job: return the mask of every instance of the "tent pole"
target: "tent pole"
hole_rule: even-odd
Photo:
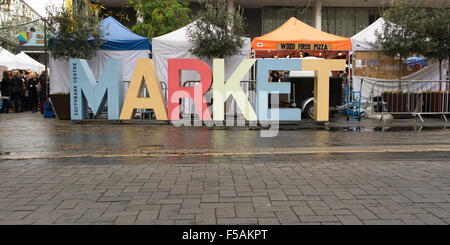
[[[48,94],[49,88],[47,80],[48,80],[48,73],[47,54],[48,50],[47,43],[47,24],[45,20],[44,21],[44,35],[45,53],[44,57],[45,61],[45,72],[46,76],[45,79],[46,99],[48,98]]]

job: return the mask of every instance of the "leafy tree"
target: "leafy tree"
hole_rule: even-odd
[[[439,62],[439,79],[442,80],[442,61],[450,57],[450,12],[448,9],[437,7],[437,6],[423,11],[421,30],[423,33],[422,43],[424,44],[422,48],[418,50],[418,54],[419,53],[430,59],[437,59]]]
[[[159,36],[180,28],[184,26],[190,22],[189,15],[191,10],[188,7],[188,3],[177,0],[128,0],[128,3],[134,6],[134,8],[137,12],[138,22],[132,27],[132,31],[138,34],[149,38],[150,39],[154,37]]]
[[[4,5],[9,7],[11,3],[11,0],[0,0],[0,5]]]
[[[421,32],[422,24],[422,20],[419,18],[423,17],[422,9],[418,8],[418,2],[409,0],[393,0],[389,9],[385,11],[383,16],[385,20],[385,24],[382,32],[376,32],[377,39],[376,46],[380,47],[386,55],[393,57],[399,56],[399,72],[398,76],[401,80],[402,72],[402,60],[407,57],[416,53],[421,48],[420,41],[423,36]],[[401,84],[398,85],[401,89]]]
[[[223,58],[239,54],[241,48],[243,47],[244,41],[241,37],[244,36],[245,30],[245,21],[243,15],[243,11],[239,6],[229,13],[227,10],[227,5],[226,0],[207,0],[200,2],[203,8],[198,12],[197,19],[192,26],[189,27],[187,31],[187,38],[193,45],[190,51],[193,54],[199,57],[216,58]]]
[[[89,59],[95,56],[96,53],[104,42],[103,38],[105,34],[100,25],[100,19],[89,6],[84,6],[80,5],[73,11],[67,8],[57,9],[54,7],[49,7],[47,10],[47,23],[49,23],[50,31],[53,34],[48,36],[49,49],[53,57],[58,59],[77,58]]]

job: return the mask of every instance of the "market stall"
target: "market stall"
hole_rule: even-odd
[[[382,32],[385,21],[383,18],[380,18],[366,28],[355,35],[351,38],[353,55],[352,61],[353,89],[361,92],[361,102],[368,102],[371,96],[380,96],[383,91],[391,90],[398,87],[398,82],[386,83],[376,83],[376,81],[397,80],[399,71],[399,59],[390,57],[384,55],[376,44],[376,32]],[[439,69],[438,64],[429,64],[425,58],[421,57],[409,57],[402,62],[403,70],[401,80],[439,80]],[[409,86],[410,91],[415,91],[432,89],[432,83],[426,85],[418,84]],[[443,77],[445,77],[446,70],[443,68]],[[363,87],[361,89],[361,80],[364,79]]]
[[[169,33],[152,39],[152,44],[153,46],[152,53],[159,79],[163,83],[167,85],[168,76],[167,75],[168,67],[167,63],[168,59],[201,59],[212,68],[212,60],[210,59],[196,57],[188,51],[192,48],[191,42],[186,37],[186,33],[189,27],[194,25],[194,22],[188,25]],[[251,50],[250,43],[250,39],[243,37],[244,41],[243,47],[240,51],[240,54],[225,59],[225,79],[229,78],[234,70],[238,67],[242,60],[249,58]],[[193,71],[183,71],[180,79],[185,86],[195,86],[195,81],[199,81],[200,78],[197,72]],[[233,114],[237,109],[238,111],[238,116],[240,113],[235,104],[234,100],[230,98],[227,102],[226,109],[226,113]],[[193,114],[194,110],[194,104],[190,101],[185,101],[183,104],[183,114]],[[245,92],[248,92],[248,83],[243,83],[242,85]],[[208,93],[206,98],[209,102],[211,98],[211,93]],[[248,75],[242,79],[244,80],[248,80]]]
[[[293,17],[292,17],[282,25],[273,31],[262,36],[253,39],[251,47],[255,52],[257,57],[272,57],[276,56],[281,57],[300,57],[313,56],[325,58],[335,58],[338,56],[343,56],[342,51],[346,51],[351,50],[351,40],[348,38],[335,35],[321,31]]]
[[[292,17],[282,25],[273,31],[262,36],[254,38],[252,42],[252,47],[255,58],[297,58],[308,59],[314,57],[329,59],[347,59],[349,50],[351,50],[351,42],[350,38],[343,37],[321,31],[293,17]],[[288,80],[291,84],[291,89],[292,93],[288,96],[284,96],[280,97],[280,106],[289,107],[300,108],[306,117],[313,117],[314,97],[314,72],[304,71],[299,72],[290,72],[288,76]],[[339,77],[339,72],[334,72],[330,74],[330,93],[329,106],[336,108],[342,104],[342,81]]]
[[[379,19],[352,37],[353,65],[353,75],[356,76],[384,79],[398,79],[399,75],[399,57],[390,57],[383,54],[380,47],[376,45],[376,39],[377,41],[376,33],[382,33],[385,22],[384,18],[379,18]],[[411,57],[402,61],[403,71],[401,76],[408,76],[418,71],[427,65],[427,60],[422,57]]]

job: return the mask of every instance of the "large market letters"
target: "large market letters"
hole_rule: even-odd
[[[98,115],[104,107],[106,100],[106,94],[107,92],[108,104],[108,120],[118,120],[123,103],[123,84],[122,79],[123,75],[122,70],[122,61],[118,59],[109,59],[104,67],[98,83],[94,77],[90,68],[86,60],[80,59],[70,59],[69,64],[71,83],[70,91],[71,113],[71,120],[82,120],[88,117],[87,112],[88,103],[94,114]]]
[[[198,115],[200,120],[204,120],[211,121],[211,115],[208,109],[204,95],[209,89],[211,85],[212,79],[211,71],[208,65],[202,61],[197,59],[168,59],[168,100],[169,120],[180,120],[179,113],[180,98],[192,98]],[[196,70],[200,75],[200,83],[192,87],[182,87],[180,83],[180,74],[182,70]]]
[[[317,121],[329,121],[329,71],[338,71],[345,70],[346,66],[345,64],[345,60],[302,60],[302,70],[315,70],[316,72],[314,83],[314,119]]]
[[[269,71],[278,70],[301,70],[302,62],[300,59],[261,59],[257,61],[257,84],[256,88],[257,94],[257,113],[259,121],[271,121],[275,120],[294,121],[301,120],[301,109],[268,109],[268,98],[269,94],[286,94],[290,93],[290,83],[284,82],[268,82]],[[275,117],[279,114],[278,118]]]
[[[86,60],[78,59],[70,59],[69,63],[71,84],[70,88],[71,120],[82,120],[87,118],[88,104],[95,115],[99,114],[108,101],[108,120],[127,120],[132,119],[136,109],[140,108],[153,109],[158,120],[180,120],[179,107],[181,98],[192,98],[200,120],[207,121],[212,120],[206,103],[205,94],[211,86],[213,76],[208,65],[201,60],[193,59],[168,59],[168,111],[166,107],[162,92],[153,61],[149,59],[139,59],[136,64],[126,99],[125,104],[123,102],[122,61],[117,59],[109,59],[104,67],[98,83],[94,77]],[[329,121],[329,71],[340,71],[345,69],[345,60],[311,60],[289,59],[245,59],[232,74],[225,83],[224,64],[224,59],[213,59],[214,71],[213,103],[214,120],[220,121],[224,119],[224,103],[231,95],[248,121],[301,120],[301,110],[294,108],[268,108],[269,94],[287,94],[291,92],[290,84],[285,82],[268,82],[269,71],[280,70],[315,70],[314,95],[314,120],[319,121]],[[240,80],[249,70],[257,61],[257,81],[256,92],[257,96],[256,113],[240,85]],[[200,74],[200,83],[193,87],[183,87],[180,83],[181,70],[194,70]],[[143,78],[150,94],[149,98],[139,98],[143,86]]]
[[[256,61],[256,59],[247,59],[243,60],[230,77],[225,84],[224,71],[224,59],[214,59],[213,62],[213,118],[216,121],[224,121],[224,114],[225,102],[231,94],[235,100],[238,107],[243,114],[246,119],[250,121],[256,121],[257,117],[255,112],[250,103],[240,84],[241,80],[254,64]]]
[[[157,76],[155,67],[152,59],[138,59],[131,79],[130,84],[122,111],[120,115],[120,120],[129,120],[133,118],[137,109],[153,109],[157,120],[168,120],[166,107],[162,92],[162,88]],[[140,98],[144,86],[143,79],[144,81],[149,93],[149,98]]]

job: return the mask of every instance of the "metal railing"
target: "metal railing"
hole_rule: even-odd
[[[423,119],[421,115],[440,115],[447,122],[446,114],[450,114],[450,80],[371,80],[368,82],[364,81],[366,85],[371,86],[368,103],[372,107],[374,114],[381,114],[381,120],[385,114],[400,115],[407,115],[418,116],[423,123]]]
[[[247,96],[252,106],[256,106],[256,81],[254,80],[248,80],[246,81],[241,81],[241,85],[244,89],[244,92],[247,92]],[[191,98],[189,101],[184,101],[181,103],[180,112],[181,110],[183,116],[191,117],[193,120],[196,116],[195,111],[195,107]],[[207,104],[210,105],[213,103],[212,94],[212,85],[205,95]],[[183,88],[184,87],[196,86],[194,85],[200,81],[187,81],[182,84]],[[235,104],[234,106],[233,111],[236,115],[237,113],[237,108]],[[166,101],[167,103],[167,98]]]

